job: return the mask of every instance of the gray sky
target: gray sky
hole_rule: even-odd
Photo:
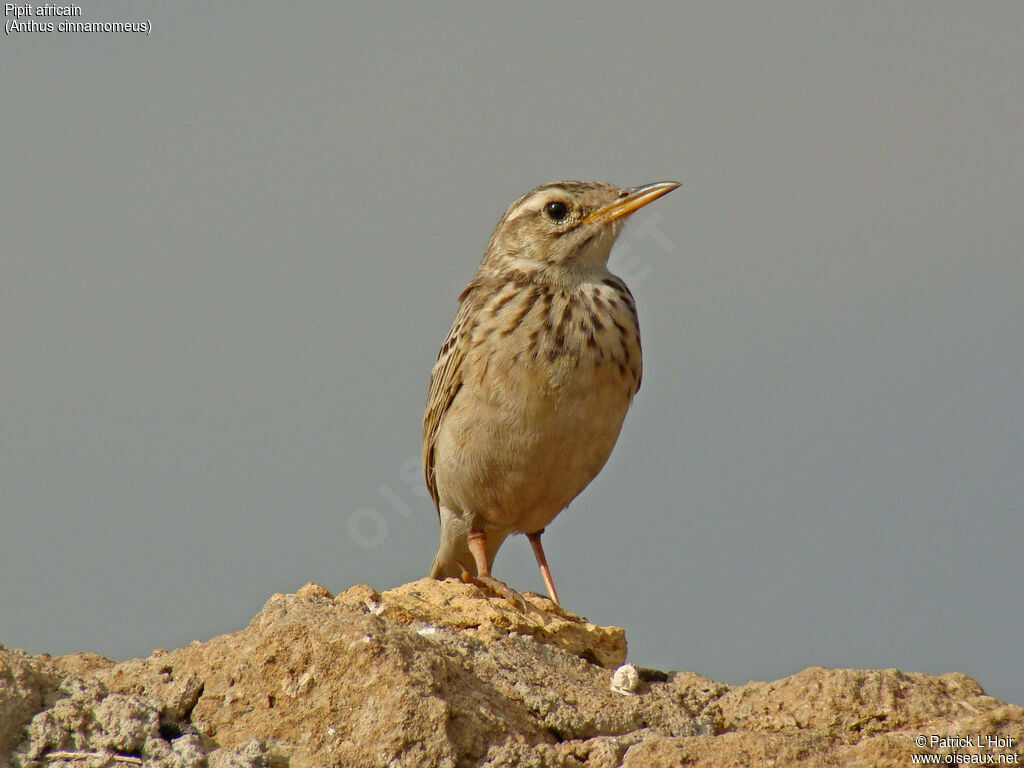
[[[429,368],[494,225],[508,203],[538,183],[572,177],[634,185],[673,178],[684,186],[634,217],[612,259],[637,296],[645,349],[644,383],[606,470],[548,530],[544,540],[564,605],[596,622],[625,625],[635,664],[693,670],[732,683],[781,677],[809,665],[968,672],[994,695],[1024,704],[1024,193],[1024,7],[1019,3],[862,3],[517,4],[513,10],[472,4],[89,3],[79,21],[152,20],[152,34],[16,33],[0,41],[3,95],[0,219],[0,643],[41,653],[87,649],[122,658],[241,628],[269,595],[316,581],[335,591],[360,582],[382,589],[424,576],[437,546],[438,520],[422,489],[417,456]],[[525,538],[505,543],[495,573],[518,588],[544,591]]]

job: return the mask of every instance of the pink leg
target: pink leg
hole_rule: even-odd
[[[542,546],[541,539],[544,529],[532,534],[528,534],[528,538],[532,546],[544,582],[548,592],[552,600],[556,605],[560,605],[556,590],[546,558]]]
[[[462,580],[488,590],[508,600],[522,609],[526,609],[526,603],[522,595],[501,581],[490,575],[486,557],[486,535],[484,531],[473,529],[468,534],[467,539],[468,547],[475,561],[477,573],[475,577],[464,571],[462,575]]]

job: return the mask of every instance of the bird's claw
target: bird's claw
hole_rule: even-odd
[[[521,610],[526,611],[528,607],[524,597],[520,593],[501,581],[489,575],[473,575],[464,569],[461,575],[462,581],[473,585],[483,590],[504,598]]]

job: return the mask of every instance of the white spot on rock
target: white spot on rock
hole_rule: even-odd
[[[640,685],[640,678],[639,673],[635,665],[631,664],[624,664],[616,669],[612,677],[610,685],[610,689],[615,692],[626,695],[636,695],[636,692]]]
[[[361,637],[354,640],[350,641],[347,647],[350,651],[360,645],[367,644],[372,642],[372,637],[369,635],[365,635]]]

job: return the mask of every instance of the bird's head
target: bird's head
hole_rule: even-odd
[[[540,185],[510,205],[493,232],[481,268],[499,270],[509,268],[530,271],[588,273],[605,268],[610,250],[627,217],[635,211],[678,187],[678,182],[662,182],[626,189],[605,183],[566,181]]]

